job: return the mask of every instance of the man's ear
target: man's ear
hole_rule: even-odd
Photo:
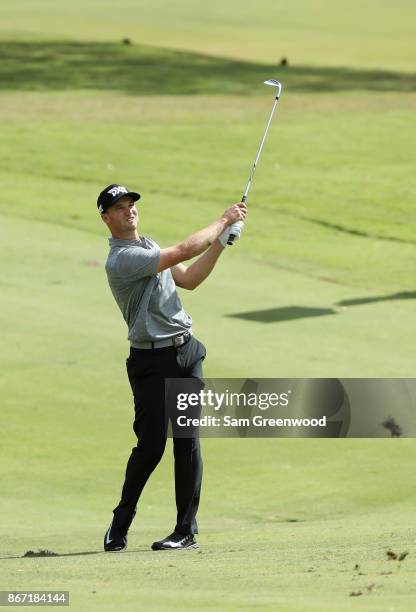
[[[102,213],[101,216],[102,221],[107,225],[108,225],[109,217],[107,213]]]

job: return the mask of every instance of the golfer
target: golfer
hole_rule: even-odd
[[[136,507],[144,486],[163,455],[167,437],[167,424],[165,405],[165,378],[202,378],[202,362],[206,354],[205,346],[192,335],[192,317],[183,310],[175,287],[193,290],[205,280],[213,269],[226,244],[231,231],[238,238],[241,232],[239,221],[243,221],[246,215],[245,203],[233,204],[214,222],[174,246],[162,249],[151,239],[138,234],[138,215],[135,203],[141,196],[121,185],[113,184],[105,188],[98,197],[97,205],[103,221],[111,231],[110,250],[106,264],[106,270],[110,288],[128,326],[130,352],[127,362],[127,371],[134,398],[135,414],[133,428],[138,440],[128,460],[119,504],[113,511],[113,519],[104,537],[104,551],[118,552],[127,548],[127,532],[136,513]],[[185,438],[173,437],[177,517],[173,532],[163,539],[153,543],[152,550],[198,548],[194,536],[198,531],[196,519],[200,496],[202,473],[202,463],[198,436]],[[182,263],[196,256],[201,256],[187,267]]]

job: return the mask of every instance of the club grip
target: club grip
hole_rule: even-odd
[[[227,245],[233,245],[234,241],[236,236],[234,234],[230,234],[229,239],[228,237]],[[247,196],[248,195],[244,194],[241,199],[241,202],[246,203]]]

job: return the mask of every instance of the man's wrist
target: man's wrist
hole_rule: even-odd
[[[225,248],[226,247],[229,236],[229,228],[228,226],[219,234],[218,238],[218,242],[221,244],[222,248]]]

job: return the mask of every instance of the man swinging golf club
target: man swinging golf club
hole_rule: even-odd
[[[133,428],[138,440],[129,457],[120,502],[113,512],[114,517],[104,537],[104,550],[115,552],[124,550],[127,545],[127,533],[136,512],[136,506],[146,482],[163,455],[167,436],[167,426],[164,382],[166,378],[202,379],[202,363],[206,353],[205,347],[192,336],[192,319],[183,309],[176,292],[176,286],[192,290],[204,281],[213,269],[224,248],[240,237],[246,213],[246,200],[282,88],[280,82],[272,78],[264,82],[275,89],[275,100],[241,202],[229,207],[220,218],[176,245],[162,250],[154,241],[138,235],[136,202],[141,196],[118,184],[109,185],[99,195],[97,205],[103,220],[111,231],[110,252],[105,266],[111,290],[129,328],[130,354],[127,360],[127,371],[135,402],[135,417]],[[167,537],[153,543],[152,550],[195,548],[197,544],[194,537],[197,532],[196,515],[199,503],[202,473],[202,463],[198,436],[195,434],[189,437],[173,437],[175,468],[175,484],[177,519],[174,531]],[[181,262],[200,256],[187,268]]]
[[[205,347],[192,334],[192,318],[183,310],[175,287],[193,290],[205,280],[213,269],[232,234],[235,240],[241,234],[241,223],[246,215],[246,206],[243,201],[230,207],[214,222],[174,246],[162,249],[151,239],[137,234],[138,215],[135,203],[140,199],[140,195],[117,183],[105,188],[98,197],[97,204],[102,219],[111,232],[110,251],[105,265],[110,288],[128,326],[130,352],[127,362],[127,371],[134,398],[135,416],[133,428],[138,440],[128,460],[120,502],[113,511],[113,519],[104,537],[104,550],[110,552],[118,552],[127,548],[127,533],[136,512],[136,507],[144,486],[163,455],[167,437],[164,382],[166,378],[201,378]],[[197,548],[194,534],[198,532],[196,517],[199,503],[202,473],[202,463],[198,436],[185,438],[173,438],[177,516],[173,532],[162,540],[153,543],[152,550]],[[200,256],[188,267],[181,262]]]

